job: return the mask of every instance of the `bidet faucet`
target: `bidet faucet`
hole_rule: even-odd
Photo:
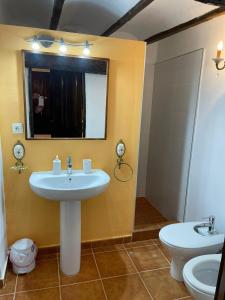
[[[72,158],[73,157],[69,156],[67,158],[67,174],[71,175],[72,173]]]
[[[208,220],[208,222],[202,223],[198,225],[195,226],[198,228],[208,227],[208,233],[211,234],[215,233],[215,216],[210,216],[206,218],[203,218]]]

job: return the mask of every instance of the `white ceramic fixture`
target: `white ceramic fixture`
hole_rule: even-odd
[[[200,224],[203,222],[190,222],[180,223],[168,225],[164,227],[160,230],[159,236],[160,240],[164,247],[166,247],[172,256],[172,260],[170,270],[171,276],[175,279],[179,281],[183,281],[183,276],[182,274],[185,263],[192,258],[196,256],[207,254],[213,254],[217,252],[222,249],[224,241],[224,234],[217,233],[204,235],[197,233],[194,229],[195,226]]]
[[[61,175],[53,175],[52,172],[33,172],[30,177],[29,181],[31,188],[37,195],[50,200],[56,200],[60,201],[60,266],[63,273],[67,275],[73,275],[79,272],[80,268],[80,258],[81,236],[81,218],[80,203],[81,201],[98,195],[104,191],[109,184],[110,178],[108,174],[101,170],[92,170],[92,172],[87,174],[83,173],[83,171],[75,170],[71,174],[67,174],[67,171],[62,171]]]
[[[220,265],[222,254],[211,254],[209,255],[205,255],[196,257],[187,262],[184,267],[183,272],[183,276],[185,284],[193,298],[197,300],[213,300],[215,295],[217,281]]]

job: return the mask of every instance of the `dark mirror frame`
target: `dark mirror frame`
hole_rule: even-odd
[[[217,284],[215,298],[213,299],[218,300],[225,300],[225,241],[224,244],[222,252],[222,257],[220,266],[220,270],[219,271]]]
[[[57,53],[38,51],[39,52],[28,50],[22,50],[22,60],[23,80],[23,92],[24,102],[25,130],[25,139],[28,140],[32,141],[45,140],[93,140],[106,140],[107,138],[107,132],[108,102],[109,82],[109,61],[111,61],[107,58],[94,57],[88,56],[89,57],[84,56],[72,55],[57,54]],[[25,83],[25,54],[28,53],[32,53],[36,54],[60,56],[66,57],[86,59],[93,60],[99,60],[104,61],[106,62],[106,66],[107,86],[106,101],[105,122],[105,136],[102,138],[81,138],[83,137],[75,138],[69,138],[71,137],[65,138],[54,138],[56,137],[50,138],[39,138],[37,139],[28,137],[27,132],[27,124],[28,120],[26,110],[26,97],[25,88],[26,90]]]

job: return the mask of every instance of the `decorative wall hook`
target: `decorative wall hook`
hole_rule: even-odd
[[[22,159],[24,158],[25,154],[25,149],[23,144],[19,141],[17,141],[17,142],[13,147],[13,155],[16,160],[16,161],[15,165],[10,168],[20,174],[21,174],[22,171],[27,169],[27,167],[23,165]]]
[[[125,182],[129,181],[132,178],[133,174],[133,170],[131,166],[127,163],[124,162],[123,157],[126,151],[126,147],[125,144],[122,139],[120,139],[116,146],[117,163],[116,164],[114,170],[114,176],[118,181]],[[128,167],[130,174],[127,178],[123,179],[120,178],[121,174],[119,176],[119,172],[121,171],[122,166]]]

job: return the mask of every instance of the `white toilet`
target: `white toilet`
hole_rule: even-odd
[[[179,281],[183,281],[183,273],[182,275],[183,268],[186,262],[192,258],[200,255],[209,254],[213,254],[217,253],[222,249],[224,241],[224,234],[220,234],[215,232],[211,235],[204,231],[203,235],[195,231],[195,226],[201,224],[201,220],[200,222],[189,222],[173,224],[163,227],[160,231],[159,236],[160,240],[164,247],[166,247],[172,256],[172,260],[170,270],[171,276],[175,279]]]
[[[183,272],[183,276],[185,284],[190,293],[194,299],[199,300],[213,300],[215,295],[217,280],[219,271],[220,263],[222,255],[220,254],[212,254],[206,255],[196,257],[187,262],[184,267]]]

